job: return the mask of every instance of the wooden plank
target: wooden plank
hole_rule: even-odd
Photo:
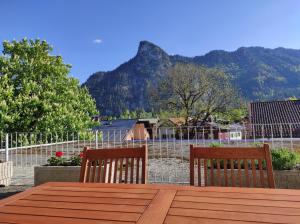
[[[225,207],[228,204],[244,205],[263,206],[281,207],[296,208],[300,208],[300,204],[299,202],[285,201],[279,201],[273,200],[275,201],[265,200],[260,200],[262,199],[256,200],[248,200],[244,199],[228,198],[208,197],[204,197],[186,196],[176,196],[174,200],[176,201],[193,202],[204,202],[211,203],[224,204]]]
[[[5,205],[13,202],[24,198],[31,195],[32,193],[37,192],[38,192],[46,187],[45,185],[39,185],[41,186],[33,187],[22,192],[6,198],[0,200],[0,210],[2,206],[6,206]]]
[[[89,192],[61,191],[56,191],[42,190],[33,194],[35,195],[48,195],[65,196],[84,197],[99,197],[122,198],[127,198],[146,199],[153,199],[154,195],[155,194],[147,194],[141,193],[137,194],[133,193],[121,193],[101,192]]]
[[[12,224],[12,223],[17,224],[42,224],[40,223],[47,224],[52,224],[56,223],[65,224],[83,224],[83,219],[62,217],[58,217],[40,216],[30,215],[12,214],[14,215],[8,214],[0,213],[0,220]],[[84,224],[124,224],[124,222],[119,221],[99,220],[88,219],[84,219]],[[126,222],[126,224],[132,224],[136,222],[134,222]]]
[[[124,188],[122,187],[126,185],[122,185],[118,187],[120,188],[111,188],[107,186],[105,187],[96,188],[90,187],[52,187],[44,188],[45,190],[54,191],[77,191],[94,192],[113,192],[132,193],[143,193],[152,194],[156,194],[158,190],[154,189],[127,188]]]
[[[186,196],[203,197],[201,196],[209,197],[224,198],[235,199],[233,198],[240,199],[250,199],[263,200],[267,200],[274,201],[272,200],[281,201],[293,201],[300,202],[300,196],[279,195],[267,195],[256,193],[258,194],[249,194],[234,192],[220,193],[222,192],[207,192],[205,193],[193,191],[178,191],[176,196]]]
[[[195,209],[206,210],[213,210],[226,211],[247,212],[255,214],[256,213],[265,214],[286,215],[300,215],[300,208],[292,208],[274,207],[246,205],[227,204],[223,204],[219,203],[220,204],[201,202],[189,202],[173,201],[172,206],[172,207],[177,208]]]
[[[205,218],[186,217],[180,216],[176,216],[168,215],[164,223],[167,224],[253,224],[253,222],[238,221],[230,220]],[[264,224],[266,223],[258,222],[254,222],[257,224]]]
[[[75,202],[80,203],[95,204],[99,203],[104,204],[102,203],[109,204],[129,205],[148,205],[151,201],[152,200],[142,199],[134,199],[114,198],[104,198],[98,197],[100,198],[90,197],[86,197],[58,196],[38,195],[31,195],[27,197],[26,198],[26,199],[31,200],[45,201],[64,202]]]
[[[236,192],[250,194],[256,193],[276,195],[280,194],[281,195],[291,195],[300,196],[300,191],[295,189],[273,189],[255,188],[251,188],[221,187],[204,187],[202,188],[190,186],[177,185],[163,184],[136,184],[130,185],[132,184],[124,185],[117,184],[95,183],[90,183],[68,182],[49,182],[39,186],[44,188],[49,186],[58,187],[82,187],[99,188],[103,187],[110,188],[135,189],[170,190],[184,190],[202,192],[230,192],[234,193]]]
[[[2,206],[0,213],[9,214],[18,214],[37,215],[41,216],[60,217],[78,218],[85,219],[91,219],[119,221],[132,221],[136,222],[140,216],[140,214],[138,213],[111,212],[98,211],[94,211],[80,210],[80,212],[77,211],[79,210],[64,209],[46,208],[26,207],[16,206],[4,206],[3,208]]]
[[[164,221],[172,202],[175,196],[176,192],[175,190],[160,190],[150,204],[147,209],[142,215],[138,221],[137,224],[154,224],[152,223],[158,224],[162,224]]]
[[[290,216],[283,215],[261,214],[257,213],[255,214],[251,213],[247,213],[224,211],[202,210],[192,209],[170,208],[169,212],[168,213],[169,215],[184,216],[191,217],[210,218],[226,220],[246,221],[253,222],[278,223],[287,224],[285,223],[294,224],[299,224],[300,216],[288,215]]]
[[[145,210],[146,206],[123,205],[109,204],[94,204],[86,203],[62,202],[58,203],[55,201],[45,201],[25,200],[18,200],[6,206],[12,206],[10,205],[19,206],[31,207],[50,208],[55,208],[83,210],[107,211],[131,212],[132,213],[141,213]]]

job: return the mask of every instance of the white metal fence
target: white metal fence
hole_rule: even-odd
[[[254,125],[250,127],[239,127],[228,129],[223,128],[201,127],[167,127],[140,129],[108,129],[95,131],[55,133],[0,133],[0,160],[8,160],[13,161],[14,167],[14,183],[20,184],[27,183],[31,184],[33,179],[33,167],[37,165],[44,165],[51,156],[54,156],[56,151],[64,151],[64,156],[68,158],[81,152],[84,146],[95,148],[133,147],[139,145],[148,145],[148,161],[149,165],[148,170],[149,181],[157,183],[188,183],[189,179],[189,145],[208,146],[215,144],[229,145],[240,147],[254,145],[262,143],[269,143],[272,149],[283,148],[287,148],[291,150],[300,150],[300,138],[298,138],[298,128],[300,124],[280,124],[271,126],[265,125]]]

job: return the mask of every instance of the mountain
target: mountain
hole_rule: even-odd
[[[115,70],[107,72],[97,72],[90,76],[83,85],[88,88],[90,93],[96,100],[97,106],[101,113],[107,115],[118,115],[126,109],[133,110],[140,108],[147,110],[151,108],[147,91],[148,85],[157,83],[160,78],[164,76],[169,68],[177,63],[192,63],[222,69],[229,74],[233,83],[245,99],[253,101],[262,100],[274,100],[283,99],[292,96],[300,97],[300,50],[281,48],[271,49],[260,47],[242,47],[233,52],[229,52],[221,50],[212,51],[202,56],[190,57],[186,57],[178,55],[169,55],[159,47],[147,41],[141,41],[139,45],[137,54],[133,58],[116,68]]]

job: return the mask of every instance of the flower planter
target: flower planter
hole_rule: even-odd
[[[2,185],[9,186],[11,182],[11,180],[13,173],[13,162],[11,161],[7,161],[9,162],[4,162],[0,163],[0,185]]]
[[[276,188],[293,189],[300,189],[300,170],[274,170],[274,174],[275,184]]]
[[[34,169],[34,185],[36,186],[44,183],[51,182],[79,182],[81,166],[35,166]],[[106,174],[106,178],[105,182],[108,182],[107,175],[108,177],[109,167],[109,163],[107,166]],[[114,172],[114,164],[113,162],[112,171],[112,175]],[[97,174],[98,170],[97,168],[96,172]]]
[[[34,169],[34,186],[39,185],[48,182],[78,182],[79,180],[81,167],[79,166],[35,166]]]

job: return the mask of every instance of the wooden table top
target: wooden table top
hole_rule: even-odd
[[[109,223],[113,224],[120,223],[147,223],[152,224],[169,223],[200,223],[211,224],[220,223],[224,224],[249,223],[300,223],[300,190],[231,188],[217,187],[198,187],[167,185],[95,184],[72,183],[46,183],[0,201],[0,223],[31,224],[41,223],[46,224],[92,224]]]

